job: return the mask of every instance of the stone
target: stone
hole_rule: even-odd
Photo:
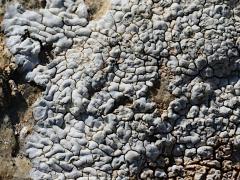
[[[224,162],[229,155],[233,154],[237,163],[235,152],[239,147],[238,137],[239,133],[238,123],[239,115],[239,73],[239,33],[238,2],[216,2],[208,1],[204,2],[197,0],[193,2],[175,0],[169,1],[149,0],[118,0],[100,1],[47,0],[45,8],[26,10],[18,4],[9,5],[4,18],[2,27],[6,45],[12,55],[11,61],[16,64],[19,75],[25,81],[38,85],[43,92],[33,106],[34,126],[24,149],[33,164],[31,179],[125,179],[138,177],[144,179],[164,179],[169,178],[178,179],[190,177],[216,179],[227,165],[220,166],[218,159]],[[230,170],[219,177],[223,177],[235,172]]]

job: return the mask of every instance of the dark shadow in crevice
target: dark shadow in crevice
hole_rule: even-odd
[[[43,46],[42,43],[40,43],[41,47],[40,52],[38,56],[39,60],[39,64],[44,65],[48,64],[50,61],[54,59],[54,55],[53,55],[52,51],[54,48],[53,49],[53,44],[47,44]]]
[[[133,104],[133,100],[128,96],[123,95],[123,96],[119,98],[119,99],[115,101],[114,105],[108,112],[108,113],[112,113],[113,111],[121,106],[131,106]]]
[[[39,42],[40,46],[40,51],[38,55],[38,60],[39,60],[38,64],[42,65],[46,65],[47,64],[52,60],[53,60],[54,57],[53,52],[53,45],[52,43],[48,43],[43,45],[43,42],[39,39],[35,37],[31,37],[31,35],[28,29],[25,29],[24,33],[21,37],[21,41],[23,41],[28,38],[29,38],[35,41]]]
[[[0,104],[0,128],[4,128],[5,127],[9,128],[13,130],[13,132],[17,132],[17,127],[24,121],[21,119],[25,118],[25,114],[28,110],[29,108],[35,100],[34,95],[37,94],[43,90],[39,88],[41,87],[36,87],[36,85],[35,84],[31,85],[25,81],[24,81],[23,77],[17,69],[10,72],[10,74],[7,73],[3,70],[0,71],[0,89],[2,92],[0,95],[0,100],[2,101]],[[14,133],[14,138],[16,142],[15,145],[12,150],[12,157],[16,157],[18,155],[20,148],[20,141],[17,133]],[[14,82],[16,90],[12,88],[9,82],[10,80]],[[31,122],[26,122],[29,123]]]
[[[30,82],[26,82],[25,78],[23,77],[25,77],[25,73],[23,73],[20,69],[22,68],[19,68],[15,70],[9,75],[9,79],[13,80],[14,81],[16,85],[26,85],[32,87],[34,87],[42,91],[45,91],[45,88],[39,85],[32,81]]]
[[[47,3],[46,0],[41,0],[40,3],[39,3],[41,8],[45,8]]]

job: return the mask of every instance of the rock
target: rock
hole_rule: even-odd
[[[238,3],[227,2],[173,1],[101,0],[96,1],[48,0],[45,8],[25,10],[20,4],[10,5],[3,20],[3,33],[5,34],[6,44],[13,56],[12,60],[18,67],[18,73],[9,74],[14,78],[23,77],[17,84],[27,81],[42,87],[43,92],[33,107],[33,118],[35,122],[25,149],[33,165],[32,179],[86,179],[90,178],[117,179],[140,178],[144,179],[217,178],[227,165],[221,166],[216,162],[216,158],[232,161],[230,147],[232,142],[234,162],[238,160],[234,152],[239,148],[238,137],[239,131],[238,124],[239,114],[238,99],[239,60]],[[226,174],[234,174],[233,169],[220,175],[225,178]],[[8,79],[10,87],[14,88],[12,79]],[[16,134],[22,124],[21,120],[16,128]],[[9,113],[9,120],[16,114]],[[163,89],[167,89],[161,94],[157,93]],[[23,123],[28,122],[28,116]],[[7,179],[2,177],[0,172],[0,179]],[[19,118],[22,114],[16,113]],[[224,147],[218,144],[223,143]]]

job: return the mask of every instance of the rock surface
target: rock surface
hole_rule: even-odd
[[[47,0],[44,8],[28,10],[16,2],[8,6],[2,24],[7,46],[14,57],[13,60],[25,81],[36,84],[44,89],[41,96],[33,105],[33,116],[35,123],[31,134],[26,138],[25,153],[32,163],[31,178],[36,179],[83,179],[87,178],[102,179],[239,179],[240,145],[239,136],[240,96],[239,89],[239,49],[240,3],[236,1],[213,0],[207,1],[196,0],[192,1],[184,0],[109,0],[108,4],[104,1],[64,0]],[[94,9],[102,12],[97,14]]]

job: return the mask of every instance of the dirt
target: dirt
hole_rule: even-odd
[[[17,79],[19,76],[15,74],[17,70],[13,70],[9,73],[5,72],[8,66],[4,64],[5,69],[0,69],[0,99],[2,103],[0,103],[0,162],[2,162],[0,169],[0,179],[8,180],[15,179],[29,179],[29,172],[31,168],[31,164],[24,156],[23,150],[25,137],[31,132],[32,127],[34,123],[32,116],[32,110],[31,106],[34,103],[41,93],[41,90],[37,87],[33,86],[29,84],[21,84],[21,80]]]
[[[173,75],[171,71],[165,66],[163,65],[160,69],[160,81],[158,84],[157,82],[153,91],[152,90],[150,96],[155,103],[157,104],[157,108],[160,114],[161,114],[165,111],[166,111],[169,105],[169,104],[173,99],[174,101],[174,96],[169,92],[168,87],[168,86],[170,82],[172,78],[173,80]]]
[[[29,172],[31,169],[31,165],[29,161],[22,155],[18,152],[18,146],[17,139],[14,132],[13,128],[12,128],[7,125],[3,125],[0,129],[0,160],[1,164],[0,169],[0,180],[22,179],[30,179],[29,176]]]
[[[0,56],[0,67],[4,67],[3,66],[10,63],[10,57],[9,53],[7,49],[4,45],[4,38],[2,33],[0,33],[0,53],[1,51]],[[1,17],[0,19],[1,21]]]
[[[109,0],[85,0],[85,2],[88,6],[89,7],[90,19],[93,20],[97,20],[99,19],[106,14],[106,13],[110,8],[111,4]]]

